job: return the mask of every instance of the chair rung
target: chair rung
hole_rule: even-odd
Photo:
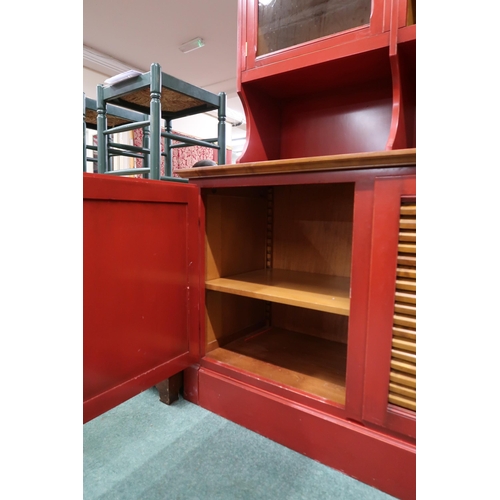
[[[150,168],[136,168],[132,169],[126,169],[120,170],[110,171],[103,173],[106,175],[118,175],[116,176],[125,175],[135,175],[150,172]]]

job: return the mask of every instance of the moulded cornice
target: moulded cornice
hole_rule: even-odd
[[[138,71],[142,72],[146,71],[128,65],[120,61],[115,59],[108,55],[91,48],[87,46],[83,45],[83,66],[87,68],[109,76],[113,76],[132,69]]]

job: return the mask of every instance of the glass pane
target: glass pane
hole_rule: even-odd
[[[371,0],[259,0],[258,21],[258,41],[257,56],[262,55],[322,37],[364,25],[369,24],[371,9]]]

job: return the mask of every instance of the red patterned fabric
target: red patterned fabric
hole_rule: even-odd
[[[198,146],[191,146],[189,147],[172,149],[172,174],[175,178],[179,176],[174,171],[181,169],[192,168],[193,164],[202,159],[210,159],[216,162],[218,161],[218,150],[213,148]],[[142,147],[143,129],[137,129],[133,131],[133,144],[136,146]],[[162,156],[160,168],[160,175],[165,176],[165,158]],[[140,168],[142,165],[142,159],[135,159],[135,168]],[[174,131],[172,133],[196,139],[198,138],[187,134]],[[162,138],[161,145],[161,151],[164,152],[164,141]],[[173,139],[172,144],[177,144],[181,141],[174,141]]]
[[[98,173],[98,165],[97,161],[92,163],[93,167],[93,173]],[[96,134],[92,136],[92,140],[93,146],[97,147],[97,134]],[[93,152],[92,156],[97,160],[97,150],[93,150]]]

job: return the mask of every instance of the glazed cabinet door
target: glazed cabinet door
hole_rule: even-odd
[[[287,0],[240,0],[240,24],[242,19],[246,19],[247,69],[327,48],[379,34],[389,29],[390,0],[303,0],[299,2],[291,2]],[[241,11],[244,8],[244,16]]]
[[[414,438],[416,425],[416,187],[415,176],[377,178],[375,185],[368,310],[363,420]]]
[[[128,179],[95,174],[83,174],[83,365],[83,404],[84,422],[92,419],[146,389],[183,370],[200,359],[200,311],[204,306],[200,281],[203,271],[200,237],[200,204],[199,189],[193,185],[169,182]]]

